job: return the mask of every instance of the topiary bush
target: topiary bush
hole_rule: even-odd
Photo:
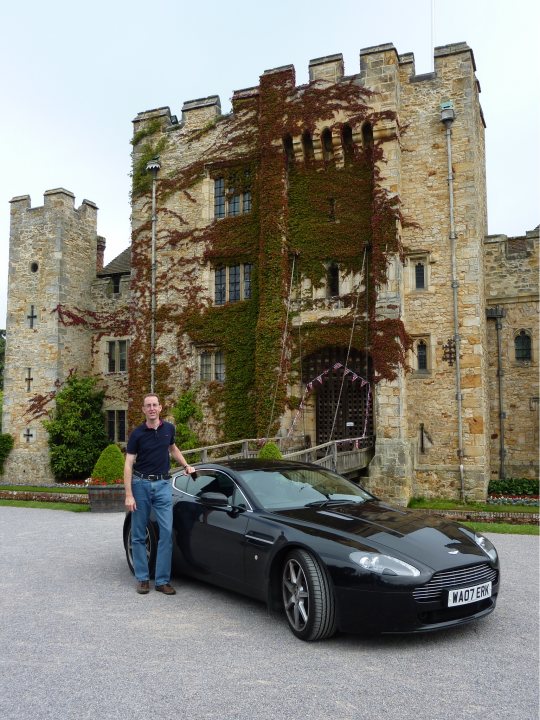
[[[123,482],[124,456],[119,447],[114,444],[110,444],[101,453],[92,471],[90,484],[100,485],[109,484],[119,484]]]
[[[273,442],[267,442],[261,449],[258,454],[258,458],[263,459],[269,460],[276,459],[282,459],[283,457],[281,452],[278,446]]]
[[[4,433],[6,434],[0,434],[0,474],[3,474],[3,469],[5,461],[12,449],[14,444],[14,439],[10,434]]]

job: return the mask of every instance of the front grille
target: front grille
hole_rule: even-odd
[[[498,581],[498,572],[487,564],[482,564],[470,567],[438,572],[434,574],[431,580],[423,586],[417,588],[413,591],[413,595],[416,601],[421,602],[432,602],[441,599],[445,590],[461,587],[473,586],[479,584],[490,581],[494,584]]]

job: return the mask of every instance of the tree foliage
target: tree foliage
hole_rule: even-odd
[[[199,447],[203,444],[190,425],[190,421],[195,421],[199,422],[203,420],[203,416],[201,408],[195,401],[195,395],[194,391],[188,391],[179,397],[177,403],[172,409],[172,413],[176,427],[176,444],[181,450]]]
[[[56,407],[50,420],[44,420],[44,425],[49,434],[49,450],[51,467],[56,479],[61,480],[84,478],[89,476],[101,452],[108,444],[102,407],[104,392],[96,389],[96,379],[91,377],[80,377],[74,374],[69,377],[61,391],[56,395]]]
[[[3,468],[5,461],[14,445],[14,441],[13,437],[9,434],[0,434],[0,475],[3,474]]]

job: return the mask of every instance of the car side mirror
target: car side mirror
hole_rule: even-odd
[[[204,492],[198,497],[203,504],[208,505],[220,507],[227,507],[229,504],[227,497],[225,494],[218,492]]]

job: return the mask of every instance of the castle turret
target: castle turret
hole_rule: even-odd
[[[61,187],[44,193],[44,206],[32,208],[29,195],[14,197],[11,201],[11,219],[3,415],[3,431],[14,435],[15,446],[6,463],[6,474],[20,483],[41,483],[54,480],[49,466],[47,436],[40,420],[52,408],[54,392],[73,369],[83,373],[90,371],[90,331],[78,323],[66,322],[66,312],[83,317],[90,295],[90,286],[96,276],[97,246],[104,239],[97,236],[97,205],[85,199],[79,208],[75,208],[73,194]]]

